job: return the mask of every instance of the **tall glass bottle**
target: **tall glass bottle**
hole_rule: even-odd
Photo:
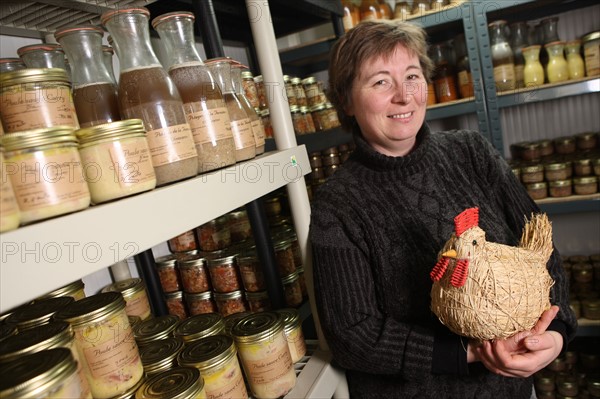
[[[17,53],[23,61],[27,68],[60,68],[66,70],[65,59],[65,54],[61,46],[57,44],[47,43],[40,44],[36,44],[23,46],[17,49]]]
[[[560,41],[558,33],[558,25],[559,17],[550,17],[544,19],[540,21],[539,26],[541,43],[542,47],[540,51],[540,61],[543,67],[547,70],[547,66],[549,59],[549,54],[545,45],[551,43],[555,42]],[[546,73],[546,78],[548,81],[548,76]]]
[[[245,96],[242,81],[242,70],[246,67],[237,63],[232,63],[232,71],[231,69],[232,82],[235,92],[246,112],[251,121],[251,127],[255,141],[256,147],[256,156],[265,152],[265,130],[261,118]]]
[[[569,75],[569,79],[577,79],[581,78],[585,76],[584,66],[584,62],[580,52],[581,46],[581,40],[577,39],[565,43],[565,50],[568,67]]]
[[[466,98],[474,96],[474,91],[473,82],[465,38],[465,34],[461,34],[454,38],[454,44],[456,56],[456,68],[460,98]]]
[[[446,53],[447,49],[445,44],[438,43],[431,46],[431,52],[432,59],[435,65],[435,70],[433,79],[437,101],[438,103],[442,103],[455,100],[458,98],[454,66],[450,62],[448,55]]]
[[[546,75],[549,83],[555,83],[568,80],[569,76],[568,65],[564,55],[564,42],[558,41],[556,42],[552,42],[545,45],[548,55],[548,63],[546,66]]]
[[[528,46],[528,25],[524,22],[516,22],[510,25],[510,44],[513,52],[515,75],[516,87],[524,87],[523,72],[525,61],[522,52],[522,48]]]
[[[236,161],[241,161],[250,159],[256,157],[256,142],[253,134],[251,121],[242,105],[241,101],[236,94],[233,85],[231,77],[231,67],[230,60],[225,58],[206,59],[206,64],[217,81],[222,93],[229,113],[232,132],[236,148],[235,153]]]
[[[116,79],[114,74],[113,59],[114,50],[111,46],[105,45],[102,46],[103,56],[103,60],[106,67],[111,77],[112,81],[116,84]]]
[[[545,77],[544,73],[544,69],[539,60],[540,48],[542,47],[539,45],[532,45],[522,49],[522,53],[524,57],[525,61],[524,74],[524,83],[525,87],[531,87],[543,84]]]
[[[68,27],[57,30],[54,35],[56,39],[61,45],[70,61],[71,69],[71,78],[73,86],[73,99],[80,127],[84,128],[120,120],[120,115],[117,97],[117,88],[103,60],[102,39],[104,32],[99,26],[78,26],[76,27]]]
[[[118,88],[119,105],[122,117],[128,119],[136,118],[143,120],[146,131],[158,186],[195,176],[198,169],[198,157],[190,127],[186,118],[181,98],[172,80],[163,68],[151,47],[148,21],[150,13],[145,7],[135,7],[106,12],[101,17],[102,23],[110,33],[120,61],[120,74]]]
[[[502,91],[514,89],[516,83],[514,65],[514,59],[513,52],[506,36],[507,28],[506,21],[502,20],[492,22],[488,26],[488,30],[490,35],[491,51],[493,67],[494,78],[497,90]]]
[[[157,17],[152,21],[152,25],[159,35],[168,58],[168,72],[175,84],[182,98],[185,112],[193,134],[199,161],[199,173],[221,168],[236,163],[235,145],[231,129],[229,113],[220,89],[213,75],[201,59],[195,46],[194,29],[193,25],[195,17],[192,12],[172,12]]]
[[[356,26],[360,21],[360,12],[358,7],[354,4],[352,0],[342,0],[342,4],[344,13],[343,19],[343,23],[345,31],[346,31]]]

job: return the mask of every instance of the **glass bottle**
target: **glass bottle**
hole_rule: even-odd
[[[585,76],[584,67],[584,62],[582,57],[580,53],[581,44],[581,40],[574,40],[565,43],[565,50],[568,67],[569,75],[569,79],[577,79],[581,78]]]
[[[412,15],[422,15],[429,11],[431,9],[429,0],[414,0],[413,2]]]
[[[382,19],[392,19],[393,13],[391,8],[387,2],[386,0],[378,0],[378,7],[380,15]]]
[[[507,23],[503,20],[491,22],[488,26],[490,37],[491,50],[493,67],[494,78],[497,90],[502,91],[514,89],[516,81],[515,76],[513,52],[506,36],[507,28]]]
[[[1,58],[0,61],[0,73],[9,72],[23,69],[27,68],[21,58],[16,58],[12,57],[14,58]]]
[[[70,61],[71,69],[71,78],[73,86],[73,99],[80,127],[85,128],[101,124],[117,121],[121,119],[119,109],[116,86],[104,62],[102,47],[103,30],[97,26],[80,26],[76,27],[68,27],[57,30],[54,35],[56,39],[61,45]]]
[[[559,41],[555,42],[552,42],[545,45],[549,57],[547,66],[546,67],[546,74],[549,83],[554,83],[568,80],[569,76],[568,65],[564,55],[564,42]]]
[[[405,1],[401,1],[397,0],[394,7],[394,19],[406,20],[410,15],[411,14],[410,5]]]
[[[23,46],[17,49],[17,53],[23,61],[27,68],[60,68],[66,70],[65,59],[65,54],[61,46],[57,44],[47,43],[37,44]]]
[[[198,156],[198,174],[217,169],[236,163],[235,145],[231,129],[229,113],[222,94],[214,76],[203,62],[194,44],[194,13],[181,11],[164,14],[153,19],[152,25],[159,35],[167,55],[168,73],[175,84],[182,98],[185,113],[192,132]]]
[[[120,63],[120,74],[118,88],[118,95],[121,117],[128,119],[142,119],[145,127],[157,180],[157,187],[166,184],[195,176],[198,169],[198,158],[191,130],[186,118],[181,98],[173,82],[158,60],[151,45],[148,22],[150,13],[144,6],[105,12],[101,17],[102,24],[107,28],[113,40]]]
[[[342,4],[344,13],[343,19],[343,23],[345,31],[347,31],[352,28],[356,26],[360,21],[360,12],[358,7],[354,4],[352,0],[342,0]]]
[[[381,19],[381,14],[379,9],[379,5],[377,0],[362,0],[360,6],[360,20],[365,21]]]
[[[549,17],[551,18],[546,18],[540,21],[539,26],[539,34],[541,42],[539,43],[543,45],[540,51],[540,61],[543,67],[546,69],[549,59],[549,55],[547,49],[545,45],[553,42],[560,41],[557,28],[559,17]],[[548,75],[546,73],[546,79],[548,79]]]
[[[251,126],[251,122],[235,92],[232,82],[231,75],[231,66],[229,60],[225,58],[207,59],[206,64],[215,78],[222,92],[228,111],[230,117],[231,129],[235,144],[235,157],[237,162],[250,159],[256,157],[256,145]]]
[[[522,53],[522,48],[528,46],[528,25],[524,22],[517,22],[510,25],[510,44],[513,51],[516,87],[523,87],[524,83],[523,71],[525,63]]]
[[[111,46],[105,45],[102,46],[103,56],[103,60],[108,71],[111,77],[112,81],[116,84],[116,79],[114,74],[113,59],[114,50]]]
[[[454,39],[454,43],[457,61],[456,66],[459,92],[462,99],[474,96],[474,92],[473,83],[469,60],[464,33],[460,34]]]
[[[544,83],[544,69],[539,60],[540,48],[542,47],[539,45],[532,45],[527,47],[522,48],[522,53],[524,57],[525,61],[524,74],[524,86],[528,87],[540,85]]]
[[[251,121],[251,129],[255,140],[256,148],[256,156],[265,152],[265,129],[260,116],[258,114],[245,95],[242,83],[242,71],[245,67],[240,64],[232,64],[232,83],[236,94]]]
[[[445,44],[435,44],[431,46],[432,53],[432,57],[435,67],[433,79],[437,102],[442,103],[455,100],[458,98],[456,84],[455,74],[453,65],[450,63]]]

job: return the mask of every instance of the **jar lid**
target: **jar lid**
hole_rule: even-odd
[[[0,73],[0,86],[4,87],[17,84],[22,84],[44,82],[63,82],[70,86],[71,83],[65,70],[61,68],[26,68],[23,69]]]
[[[20,57],[28,53],[36,51],[56,51],[64,53],[61,45],[52,43],[43,43],[39,44],[34,44],[23,46],[17,49],[17,53]]]
[[[291,77],[288,75],[283,75],[283,80],[285,83],[290,82],[291,82]]]
[[[145,7],[139,6],[141,7],[135,7],[118,9],[105,12],[101,16],[101,24],[104,25],[111,19],[116,16],[120,14],[141,14],[147,17],[151,16],[149,10]]]
[[[581,159],[575,160],[575,164],[578,165],[583,166],[587,166],[591,165],[592,161],[592,160],[588,158],[583,158],[585,159]]]
[[[57,321],[22,331],[15,335],[11,336],[4,340],[0,346],[0,361],[4,362],[18,357],[24,354],[36,352],[46,349],[56,347],[66,347],[69,342],[73,339],[74,334],[69,323]]]
[[[565,187],[570,186],[572,185],[572,181],[569,179],[567,180],[559,180],[550,182],[549,185],[551,187]]]
[[[310,109],[311,112],[316,112],[324,110],[326,107],[326,105],[324,104],[319,104],[312,106]]]
[[[159,24],[168,20],[178,20],[185,19],[193,21],[195,20],[195,16],[192,12],[182,11],[174,11],[176,12],[171,12],[159,15],[152,20],[151,25],[155,29]]]
[[[537,165],[532,165],[521,167],[521,173],[532,173],[541,172],[544,170],[544,166],[541,164],[535,164]]]
[[[300,326],[301,322],[300,315],[297,309],[290,308],[277,309],[276,312],[280,314],[283,319],[284,329],[287,335],[292,330]]]
[[[290,111],[292,114],[297,113],[298,113],[300,112],[300,108],[296,105],[290,105],[289,107]]]
[[[166,267],[175,267],[178,258],[173,254],[169,254],[167,255],[161,256],[155,259],[155,264],[157,268]]]
[[[237,256],[230,255],[232,256],[227,256],[218,258],[210,259],[207,260],[207,265],[209,268],[214,267],[226,265],[231,265],[235,263],[236,257]]]
[[[312,77],[312,76],[301,80],[302,85],[306,85],[315,84],[317,82],[315,77]]]
[[[20,331],[24,330],[48,323],[56,313],[75,302],[74,298],[64,296],[66,297],[57,297],[44,299],[23,307],[16,310],[6,319],[6,323],[15,324]]]
[[[224,326],[222,314],[214,313],[205,313],[192,316],[180,322],[174,330],[173,335],[182,339],[186,342],[195,341],[206,336],[215,335],[223,331]]]
[[[268,108],[265,108],[265,109],[258,111],[261,117],[265,117],[270,115],[270,112]]]
[[[598,177],[596,176],[584,176],[582,177],[574,178],[573,181],[573,183],[577,185],[584,184],[588,184],[597,183],[598,181]]]
[[[547,183],[545,182],[540,182],[536,183],[526,184],[527,189],[533,189],[531,190],[542,189],[546,189],[547,187]]]
[[[215,292],[213,293],[215,300],[219,301],[235,299],[238,299],[242,297],[242,292],[241,290],[237,290],[227,293],[221,293]]]
[[[182,256],[178,256],[177,259],[176,264],[178,268],[190,268],[200,266],[206,266],[207,260],[196,252],[191,254],[183,254]]]
[[[165,339],[171,336],[179,321],[178,317],[174,315],[164,315],[144,320],[137,325],[133,327],[134,338],[139,345],[144,345],[156,340]]]
[[[77,144],[78,142],[74,132],[74,128],[70,126],[53,126],[55,127],[44,128],[5,134],[0,136],[0,140],[6,152],[17,150],[27,149],[50,144]]]
[[[153,341],[139,348],[139,354],[146,373],[151,373],[166,369],[165,367],[170,368],[179,353],[183,348],[184,344],[183,341],[175,337],[169,337],[164,339]]]
[[[561,137],[554,139],[554,142],[558,144],[570,144],[574,143],[575,139],[574,137],[570,136],[565,136]]]
[[[591,32],[584,35],[581,40],[585,43],[589,41],[600,39],[600,31],[594,31],[596,32]]]
[[[126,298],[131,296],[145,289],[144,284],[141,278],[131,278],[125,280],[119,281],[108,285],[103,288],[100,292],[119,292]]]
[[[114,51],[113,47],[107,45],[103,45],[102,48],[103,52],[106,52],[112,54],[110,55],[114,54]]]
[[[183,366],[194,366],[202,372],[208,369],[216,368],[220,367],[237,353],[236,347],[232,338],[224,334],[220,334],[202,338],[185,346],[178,356],[178,363]]]
[[[304,114],[309,113],[309,108],[306,106],[300,106],[300,112]]]
[[[3,342],[2,343],[7,339],[18,333],[18,331],[17,326],[12,324],[0,323],[0,342]]]
[[[188,298],[191,300],[208,300],[212,299],[213,294],[212,291],[204,291],[206,292],[194,293],[184,293],[184,298]]]
[[[260,83],[263,82],[263,76],[261,75],[256,75],[258,76],[254,76],[254,78],[253,78],[256,83]]]
[[[181,291],[176,291],[172,292],[164,293],[165,299],[169,300],[170,299],[182,299],[183,297],[183,292]]]
[[[293,77],[292,79],[291,77],[291,82],[293,85],[300,84],[301,84],[301,79],[298,77]]]
[[[545,170],[548,171],[553,171],[567,169],[567,164],[565,163],[551,163],[549,164],[545,164],[543,165]]]
[[[243,71],[242,71],[241,75],[242,79],[253,79],[253,75],[251,71],[247,70]]]
[[[247,311],[243,311],[245,312],[240,312],[234,313],[229,315],[224,318],[224,334],[231,336],[231,330],[236,323],[241,319],[246,316],[253,313]]]
[[[0,373],[3,377],[0,381],[0,397],[7,399],[12,399],[28,397],[45,397],[59,386],[62,385],[67,377],[75,373],[77,369],[77,363],[73,357],[70,349],[60,347],[41,351],[20,357],[9,362],[0,365]]]
[[[231,333],[237,345],[252,344],[267,340],[271,340],[277,334],[283,330],[283,319],[277,312],[261,312],[251,314],[239,320],[232,328]]]
[[[105,293],[101,293],[87,297],[71,303],[59,311],[54,315],[55,319],[67,321],[74,326],[80,325],[86,323],[98,321],[103,318],[114,313],[125,309],[126,304],[122,294],[115,292],[109,292]]]
[[[299,277],[297,272],[296,271],[294,272],[281,278],[282,284],[287,284],[292,283],[297,280],[298,280]]]
[[[142,120],[138,119],[128,119],[125,120],[107,123],[80,129],[75,132],[81,147],[100,141],[122,139],[120,138],[133,136],[140,137],[146,137],[146,131]]]
[[[146,380],[136,393],[136,398],[153,399],[161,399],[165,398],[176,399],[194,399],[198,397],[198,393],[204,388],[204,379],[202,378],[198,369],[193,367],[177,367],[153,376]]]
[[[77,292],[84,289],[84,282],[80,279],[66,285],[62,287],[52,291],[36,299],[36,301],[43,299],[52,297],[67,296],[71,296]]]
[[[66,36],[70,34],[82,32],[99,34],[101,37],[105,34],[101,27],[94,25],[83,25],[81,26],[74,26],[62,28],[54,32],[54,36],[57,41]]]
[[[596,134],[595,132],[583,132],[576,135],[575,136],[576,139],[590,140],[595,138]]]

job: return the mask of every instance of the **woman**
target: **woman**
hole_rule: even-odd
[[[535,327],[507,339],[480,343],[451,333],[430,311],[431,270],[436,263],[438,253],[453,231],[453,218],[467,208],[478,206],[481,226],[489,241],[517,246],[526,216],[539,210],[503,159],[478,132],[460,131],[432,133],[425,122],[427,86],[433,67],[427,55],[426,34],[421,28],[406,22],[362,22],[345,34],[332,49],[329,96],[345,128],[353,132],[356,145],[354,153],[316,193],[312,208],[310,237],[313,251],[315,293],[322,327],[336,362],[345,369],[352,397],[361,398],[529,398],[534,395],[531,375],[547,365],[558,356],[575,334],[576,320],[568,305],[568,284],[563,272],[559,254],[555,250],[547,266],[555,283],[551,290],[552,308],[543,313]]]

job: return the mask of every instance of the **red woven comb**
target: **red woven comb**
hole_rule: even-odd
[[[469,208],[464,211],[454,218],[455,228],[455,233],[458,238],[462,233],[470,228],[477,226],[479,221],[478,208],[474,207],[475,208]]]

